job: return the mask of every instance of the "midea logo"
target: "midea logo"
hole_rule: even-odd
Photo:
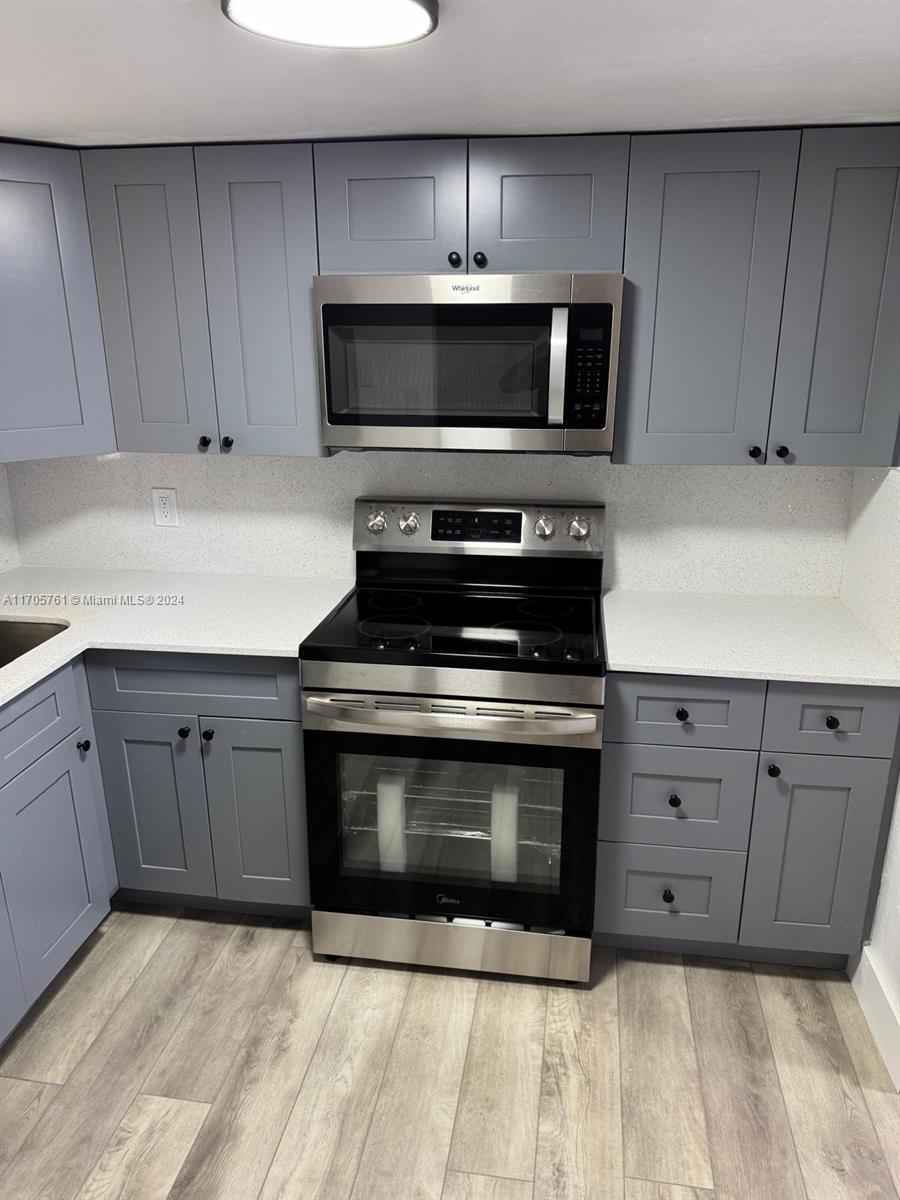
[[[458,293],[470,293],[480,291],[480,284],[465,284],[453,283],[451,286],[451,290]]]
[[[437,903],[442,904],[447,904],[460,905],[460,900],[450,897],[443,893],[438,893],[436,896]]]

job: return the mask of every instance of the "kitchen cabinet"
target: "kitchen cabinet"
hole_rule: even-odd
[[[0,462],[105,452],[116,449],[79,155],[75,150],[0,143],[0,290],[3,298],[0,325]]]
[[[733,680],[625,673],[611,675],[607,681],[604,741],[729,749],[759,749],[767,686],[760,680]]]
[[[452,273],[455,269],[465,272],[467,256],[467,140],[450,140],[323,143],[314,147],[320,272],[324,274]]]
[[[811,129],[803,131],[769,437],[769,462],[853,466],[888,466],[893,461],[900,407],[900,128],[896,126]]]
[[[223,899],[297,905],[309,905],[309,886],[300,726],[296,722],[203,718],[200,723],[212,730],[215,736],[203,745],[203,760],[218,896]]]
[[[0,874],[27,1002],[33,1002],[110,910],[91,783],[85,756],[91,752],[78,729],[0,789]]]
[[[216,894],[205,785],[200,750],[201,737],[199,721],[195,715],[94,711],[94,719],[119,883],[122,888],[210,897]]]
[[[16,1026],[28,1007],[11,929],[2,878],[0,878],[0,1045]]]
[[[318,396],[311,283],[318,270],[312,148],[307,144],[196,147],[195,156],[210,333],[222,450],[232,453],[279,455],[316,455],[320,453]]]
[[[800,138],[799,131],[766,132],[742,131],[640,136],[632,138],[625,252],[626,291],[614,461],[631,463],[762,464],[765,458]]]
[[[79,726],[79,704],[72,667],[66,666],[38,683],[0,708],[0,788],[47,751],[56,745]]]
[[[469,141],[468,192],[468,235],[470,268],[502,273],[525,272],[622,272],[629,145],[627,135],[600,136],[481,138]]]
[[[876,856],[890,765],[888,760],[766,752],[760,759],[740,935],[742,945],[849,954],[859,951]]]
[[[118,447],[127,451],[218,451],[218,434],[192,148],[93,149],[82,152],[84,179]]]

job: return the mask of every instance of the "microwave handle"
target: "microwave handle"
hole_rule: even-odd
[[[566,362],[568,323],[569,312],[567,307],[553,307],[552,312],[550,338],[548,404],[548,426],[562,426],[564,421]]]

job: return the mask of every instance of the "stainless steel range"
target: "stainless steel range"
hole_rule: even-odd
[[[589,976],[605,667],[600,611],[604,518],[603,507],[365,499],[357,501],[354,522],[357,586],[300,647],[314,948],[317,953],[583,981]]]

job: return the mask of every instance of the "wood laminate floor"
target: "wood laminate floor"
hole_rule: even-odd
[[[687,957],[596,950],[588,988],[314,959],[307,930],[286,922],[125,908],[110,915],[0,1056],[0,1200],[875,1200],[900,1200],[900,1104],[845,976]]]

